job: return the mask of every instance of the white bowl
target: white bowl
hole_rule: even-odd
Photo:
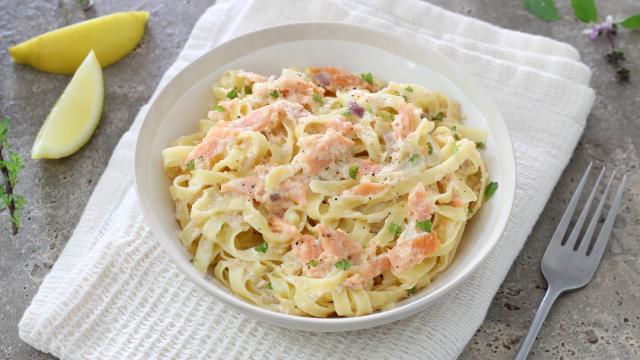
[[[176,265],[187,277],[216,298],[253,318],[287,328],[314,331],[342,331],[369,328],[407,317],[429,306],[457,286],[476,269],[500,238],[510,213],[515,191],[515,164],[512,146],[505,123],[486,92],[478,86],[475,80],[445,57],[402,38],[356,26],[331,23],[307,23],[280,26],[262,30],[242,36],[217,47],[190,64],[168,83],[151,104],[138,136],[135,155],[136,187],[144,215],[156,239]],[[278,74],[283,67],[303,67],[324,65],[342,67],[355,72],[371,72],[385,81],[413,82],[444,93],[461,103],[462,109],[467,116],[466,124],[488,129],[489,137],[483,155],[491,180],[499,182],[499,190],[472,220],[467,228],[452,264],[427,287],[415,295],[398,303],[393,309],[364,316],[348,318],[313,318],[288,315],[267,310],[245,301],[233,294],[213,277],[200,274],[189,262],[190,257],[177,237],[178,225],[174,216],[174,204],[169,195],[170,180],[163,171],[161,152],[173,139],[196,131],[198,119],[205,117],[212,100],[211,85],[220,78],[224,70],[238,68],[263,74]]]

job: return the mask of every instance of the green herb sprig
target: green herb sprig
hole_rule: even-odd
[[[591,28],[583,31],[593,42],[600,38],[605,38],[610,46],[610,52],[605,54],[605,59],[614,69],[618,82],[622,83],[626,83],[630,81],[630,70],[622,64],[625,61],[624,50],[616,46],[615,38],[618,34],[620,27],[631,30],[640,29],[640,13],[628,17],[618,21],[614,21],[612,16],[607,16],[604,21],[599,22],[600,18],[595,0],[572,0],[571,4],[575,18],[584,23],[593,24]],[[524,6],[529,12],[544,21],[554,21],[562,18],[558,13],[554,0],[524,0]]]
[[[12,222],[12,226],[13,234],[16,235],[21,225],[21,216],[22,210],[25,204],[25,200],[23,196],[15,194],[14,190],[18,180],[18,176],[24,165],[22,157],[16,152],[11,149],[11,145],[8,140],[8,130],[10,119],[5,116],[0,121],[0,171],[2,174],[2,182],[0,185],[0,209],[8,208],[10,218]],[[7,155],[6,160],[3,153],[6,150]]]

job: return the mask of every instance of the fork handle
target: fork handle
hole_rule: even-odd
[[[522,341],[518,350],[515,360],[524,360],[526,359],[539,331],[555,301],[562,292],[563,291],[550,286],[549,287],[538,309],[526,336]]]

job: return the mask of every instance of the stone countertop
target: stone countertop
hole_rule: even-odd
[[[512,358],[544,293],[546,284],[539,270],[542,254],[576,182],[589,160],[630,176],[629,187],[609,245],[598,273],[588,287],[559,298],[533,347],[532,359],[623,359],[640,358],[640,115],[640,32],[626,33],[617,38],[625,50],[632,75],[631,84],[621,86],[615,82],[613,71],[603,58],[607,44],[593,44],[580,32],[585,26],[571,19],[569,0],[556,1],[565,19],[549,24],[533,18],[523,9],[521,0],[455,1],[438,0],[432,2],[451,10],[507,28],[546,36],[569,43],[579,49],[585,63],[593,69],[592,85],[597,95],[584,135],[543,213],[493,301],[485,321],[462,354],[463,359]],[[105,111],[93,139],[76,154],[65,159],[52,161],[34,161],[29,159],[30,148],[42,122],[69,80],[67,76],[45,74],[26,67],[13,64],[5,50],[0,58],[0,114],[11,116],[10,141],[27,162],[16,191],[28,198],[23,227],[17,236],[11,236],[7,212],[0,212],[0,359],[48,359],[49,355],[38,352],[18,338],[17,323],[70,236],[121,135],[127,130],[139,108],[147,101],[162,75],[178,54],[197,18],[209,5],[209,1],[96,0],[95,8],[84,13],[74,0],[27,2],[0,0],[0,48],[3,49],[40,33],[88,18],[117,11],[146,10],[151,12],[146,35],[136,50],[119,62],[104,70],[105,88]],[[640,12],[640,4],[633,0],[599,1],[600,13],[622,16]]]

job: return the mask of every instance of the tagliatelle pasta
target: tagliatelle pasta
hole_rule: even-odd
[[[468,220],[480,209],[488,177],[478,147],[486,141],[486,131],[463,126],[459,103],[416,84],[383,83],[369,74],[356,75],[337,68],[323,67],[300,71],[286,69],[277,77],[230,69],[213,88],[214,104],[196,133],[179,138],[163,152],[165,170],[172,179],[170,191],[175,202],[181,240],[193,257],[193,265],[203,273],[210,273],[235,294],[262,307],[290,314],[318,317],[363,315],[388,308],[427,285],[451,263]]]

